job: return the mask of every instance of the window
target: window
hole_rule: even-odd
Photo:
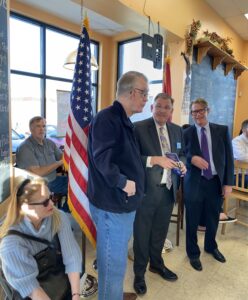
[[[72,86],[73,72],[64,68],[63,65],[68,54],[78,48],[79,36],[45,24],[13,13],[10,18],[10,57],[11,79],[11,100],[12,122],[12,128],[19,134],[28,136],[29,132],[28,124],[30,118],[36,115],[43,115],[47,120],[47,124],[53,129],[53,138],[58,125],[57,106],[58,91],[65,91],[68,96]],[[96,112],[98,89],[98,71],[92,72],[92,97],[93,112]],[[91,41],[91,52],[95,57],[98,63],[98,53],[99,45],[96,41]],[[51,130],[46,134],[49,136]]]
[[[119,65],[118,74],[118,78],[124,73],[131,70],[137,71],[142,73],[146,75],[149,81],[149,96],[148,101],[145,106],[142,113],[133,115],[131,118],[132,122],[145,119],[151,116],[151,112],[150,107],[152,103],[153,98],[160,92],[162,92],[162,88],[163,70],[153,69],[153,62],[146,59],[141,58],[141,38],[136,38],[138,39],[134,39],[118,43],[118,67]]]

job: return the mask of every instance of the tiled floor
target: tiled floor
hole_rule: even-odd
[[[203,251],[201,256],[201,260],[203,265],[203,272],[196,272],[190,265],[185,253],[185,231],[181,229],[180,243],[180,247],[175,247],[173,251],[163,255],[166,266],[175,272],[179,278],[176,282],[167,282],[157,275],[147,271],[146,275],[146,279],[148,291],[146,295],[138,298],[145,300],[164,300],[168,299],[183,300],[220,300],[248,300],[248,229],[242,225],[228,224],[225,236],[220,234],[221,225],[219,229],[217,239],[220,251],[225,255],[227,262],[223,264],[216,261],[208,254]],[[91,246],[87,243],[86,271],[91,274],[97,277],[92,268],[92,262],[95,257],[95,253]],[[128,259],[128,266],[125,281],[125,291],[133,291],[133,279],[132,262]],[[174,244],[175,241],[175,224],[171,224],[168,237]],[[199,233],[198,235],[200,248],[203,249],[204,233]],[[97,299],[96,296],[91,299]]]

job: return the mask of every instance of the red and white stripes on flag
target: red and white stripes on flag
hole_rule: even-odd
[[[90,47],[90,41],[87,29],[88,20],[86,19],[84,23],[80,38],[76,61],[70,102],[70,110],[68,118],[64,155],[64,162],[65,166],[68,171],[68,204],[73,216],[77,221],[87,237],[94,247],[96,244],[96,229],[90,214],[88,198],[86,194],[87,190],[88,170],[87,145],[88,139],[88,132],[89,124],[92,118],[91,95],[91,67],[90,62],[91,58]]]

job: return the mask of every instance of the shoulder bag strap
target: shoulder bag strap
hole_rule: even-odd
[[[9,230],[6,235],[15,235],[31,240],[41,243],[46,244],[48,247],[53,248],[54,248],[54,247],[53,243],[52,243],[45,239],[36,237],[34,236],[23,233],[16,230]]]

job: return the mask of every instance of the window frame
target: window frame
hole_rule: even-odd
[[[123,67],[124,57],[122,47],[127,44],[129,44],[133,42],[141,41],[141,36],[137,36],[139,37],[136,37],[124,40],[118,42],[117,59],[117,82],[123,73]],[[151,86],[155,86],[155,85],[159,84],[163,85],[163,75],[162,75],[160,80],[157,79],[155,80],[149,78],[149,82],[150,88],[151,90]],[[140,114],[135,114],[135,115],[131,117],[131,121],[133,122],[145,119],[147,117],[143,118],[143,112]],[[162,88],[161,91],[162,93]]]
[[[65,82],[72,83],[74,79],[69,79],[67,78],[48,75],[46,73],[46,29],[48,29],[56,32],[62,34],[72,37],[79,39],[81,34],[76,34],[69,31],[37,20],[12,11],[10,13],[10,18],[14,18],[21,21],[38,26],[40,27],[40,31],[41,47],[40,51],[41,57],[41,62],[40,60],[41,66],[40,73],[36,73],[18,70],[10,69],[10,74],[22,75],[23,76],[40,78],[41,82],[41,116],[46,117],[46,80],[52,80]],[[98,82],[99,78],[99,73],[100,72],[96,71],[96,82],[91,85],[96,89],[95,110],[97,113],[98,103],[98,92],[99,86]],[[95,58],[99,64],[99,42],[90,38],[90,42],[96,46],[96,53]]]

